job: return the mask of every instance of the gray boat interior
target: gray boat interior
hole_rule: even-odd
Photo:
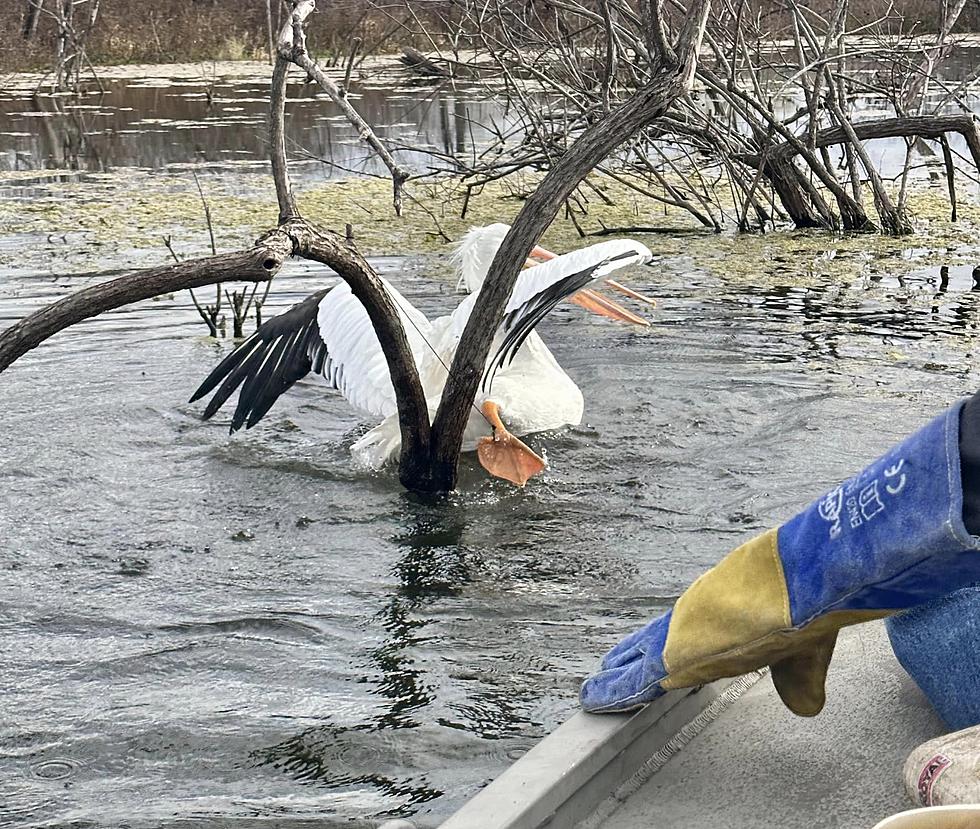
[[[887,816],[913,807],[902,785],[902,767],[911,749],[946,729],[893,655],[882,622],[872,622],[842,631],[827,682],[827,705],[817,718],[798,718],[783,707],[765,671],[683,692],[672,692],[636,713],[624,715],[576,715],[531,750],[442,824],[441,829],[608,829],[728,827],[735,829],[805,825],[810,829],[870,829]]]

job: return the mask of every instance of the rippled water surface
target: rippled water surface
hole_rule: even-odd
[[[845,278],[801,277],[806,255],[788,234],[783,264],[760,264],[759,280],[727,281],[723,266],[708,272],[685,256],[666,256],[623,279],[659,298],[650,331],[634,331],[562,306],[540,332],[586,395],[582,426],[530,439],[552,466],[522,492],[490,480],[467,458],[458,494],[431,502],[405,494],[392,474],[368,475],[351,470],[347,449],[366,424],[337,395],[304,380],[255,429],[229,438],[227,414],[205,423],[187,397],[232,344],[210,341],[184,295],[144,303],[63,332],[0,376],[0,649],[0,824],[22,827],[192,827],[369,826],[396,814],[433,826],[573,711],[578,683],[606,647],[663,606],[727,549],[781,519],[963,393],[974,390],[979,294],[971,265],[893,272],[890,263],[863,256],[844,266]],[[455,305],[441,256],[377,259],[373,264],[431,316]],[[0,327],[41,303],[104,276],[54,277],[13,267],[0,284]],[[295,262],[277,280],[266,313],[285,308],[330,279]]]

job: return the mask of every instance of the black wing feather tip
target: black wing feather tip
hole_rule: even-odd
[[[233,425],[241,426],[260,398],[264,390],[271,380],[271,376],[282,355],[286,342],[285,335],[278,335],[262,354],[262,358],[255,370],[248,374],[241,389],[233,418]]]
[[[261,361],[264,352],[260,349],[254,349],[244,360],[227,374],[212,398],[207,405],[203,414],[203,419],[208,419],[216,413]]]
[[[317,324],[319,305],[330,288],[311,295],[282,314],[270,319],[220,363],[205,380],[190,400],[194,402],[217,388],[201,416],[206,420],[213,416],[240,386],[241,388],[229,431],[233,433],[243,427],[251,428],[269,411],[277,399],[297,381],[308,374],[315,361],[322,365],[329,358]]]
[[[243,388],[239,401],[239,408],[242,408],[242,401],[248,400],[247,408],[242,412],[246,429],[251,428],[266,414],[280,396],[297,380],[309,372],[310,360],[305,354],[299,355],[295,353],[296,344],[305,341],[305,329],[300,329],[284,340],[269,357],[254,379],[248,382],[256,385],[250,389]]]
[[[485,392],[497,372],[513,361],[520,348],[537,325],[559,302],[575,293],[593,280],[595,271],[604,265],[636,254],[632,252],[627,252],[611,258],[607,258],[552,284],[529,299],[521,306],[508,314],[502,327],[505,334],[503,341],[488,363],[488,367],[484,375],[482,386]]]
[[[242,343],[230,354],[225,357],[212,371],[190,398],[189,402],[195,402],[208,394],[233,370],[244,360],[246,359],[259,341],[254,334]]]
[[[505,335],[500,347],[489,361],[482,382],[482,388],[486,392],[496,373],[512,362],[520,348],[534,329],[554,308],[559,302],[575,293],[594,279],[595,272],[603,266],[640,255],[637,251],[631,250],[605,258],[593,265],[556,282],[539,292],[518,308],[508,313],[501,327]]]

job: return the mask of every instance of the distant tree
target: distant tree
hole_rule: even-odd
[[[94,80],[99,81],[87,55],[86,45],[98,21],[100,9],[100,0],[26,0],[22,28],[23,41],[32,42],[37,38],[42,17],[48,18],[53,23],[53,36],[51,40],[52,56],[48,76],[53,78],[51,87],[59,91],[78,91],[83,69],[89,69]]]

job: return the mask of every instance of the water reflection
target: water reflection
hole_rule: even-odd
[[[873,273],[861,278],[805,286],[777,284],[739,286],[735,291],[722,291],[713,301],[730,309],[731,316],[743,329],[742,339],[752,341],[752,349],[770,351],[772,361],[808,361],[830,373],[840,371],[839,360],[860,354],[860,344],[866,341],[865,360],[902,362],[908,358],[905,349],[917,343],[929,344],[941,335],[954,338],[974,337],[980,323],[980,266],[948,265],[895,276]],[[770,335],[755,337],[748,323],[761,312],[781,326],[785,334],[773,340]],[[946,371],[947,365],[924,362],[923,368]]]
[[[253,753],[254,761],[280,769],[296,779],[335,788],[369,786],[396,803],[383,814],[410,814],[421,804],[442,796],[442,791],[428,784],[406,744],[395,732],[404,729],[424,729],[425,721],[412,715],[435,702],[438,690],[435,677],[417,660],[416,651],[426,643],[425,629],[430,623],[420,611],[443,596],[454,596],[469,580],[467,556],[460,542],[465,524],[456,513],[437,501],[426,505],[404,495],[402,520],[406,526],[391,539],[400,551],[391,571],[394,578],[390,595],[373,618],[372,628],[383,630],[382,643],[367,650],[365,669],[361,681],[384,702],[364,721],[354,726],[318,725],[280,743]],[[427,738],[413,741],[416,753]]]
[[[38,116],[39,132],[48,166],[60,169],[77,170],[85,169],[98,171],[104,169],[98,146],[88,140],[90,126],[86,121],[86,110],[63,98],[50,98],[36,97],[31,100],[32,111]]]
[[[404,495],[396,519],[400,529],[389,539],[398,552],[391,566],[391,589],[368,627],[381,633],[381,641],[365,650],[358,684],[377,701],[358,724],[341,725],[326,711],[324,722],[252,754],[253,762],[280,770],[298,781],[342,789],[370,786],[389,806],[379,814],[404,815],[415,813],[420,805],[443,795],[445,785],[454,781],[453,756],[464,753],[469,764],[478,756],[496,764],[519,754],[530,733],[539,734],[540,725],[527,716],[540,697],[528,675],[549,676],[556,667],[538,657],[537,640],[526,648],[516,636],[502,653],[489,654],[485,645],[515,623],[504,607],[485,608],[479,599],[480,585],[493,578],[493,568],[477,550],[485,526],[500,509],[495,500],[473,502],[460,495],[449,499],[420,499]],[[534,509],[507,522],[515,536],[531,530],[542,518]],[[510,565],[530,579],[542,563],[531,555]],[[529,608],[517,600],[513,609],[521,616]],[[457,616],[463,607],[471,618],[468,624]],[[444,647],[447,640],[456,642],[451,652]],[[435,781],[433,768],[445,769]]]
[[[203,66],[199,77],[170,78],[163,76],[105,80],[105,93],[93,91],[77,97],[33,96],[31,88],[0,88],[0,170],[64,169],[100,171],[114,167],[156,168],[189,163],[266,170],[268,70],[249,68],[252,75],[215,77]],[[351,84],[350,99],[383,140],[390,142],[403,165],[424,171],[434,159],[421,149],[433,151],[443,166],[474,152],[499,132],[507,132],[513,123],[503,100],[495,100],[485,89],[446,84],[414,86],[408,76],[393,76],[380,83]],[[314,85],[296,82],[289,85],[288,145],[298,156],[309,155],[328,163],[296,167],[297,179],[327,177],[337,174],[385,174],[385,169],[364,147],[356,131]],[[902,171],[907,147],[904,137],[869,141],[867,151],[884,178]],[[980,101],[967,88],[952,101],[938,83],[929,103],[944,113],[980,109]],[[969,76],[977,60],[980,48],[957,48],[942,69],[951,80]],[[694,96],[709,117],[747,127],[712,90],[701,90]],[[852,104],[858,120],[891,114],[890,103],[878,95],[857,95]],[[777,115],[788,116],[804,103],[795,89],[780,91],[782,79],[772,76],[776,88],[770,102]],[[954,153],[969,156],[963,138],[955,133],[949,137]],[[933,159],[928,175],[937,176],[938,157],[920,140],[920,151]],[[839,148],[830,148],[831,157],[838,161]],[[871,71],[873,67],[855,67],[855,73]]]
[[[296,736],[270,747],[252,752],[252,758],[259,766],[270,766],[287,774],[297,781],[335,788],[362,788],[366,786],[392,801],[390,808],[380,810],[377,816],[412,814],[419,805],[440,797],[443,792],[425,784],[425,774],[417,775],[417,768],[405,775],[406,768],[414,765],[410,759],[408,746],[395,735],[363,726],[346,727],[335,725],[323,725],[307,729]]]
[[[172,164],[245,165],[255,163],[264,173],[267,154],[267,79],[227,77],[211,83],[204,77],[197,80],[138,79],[105,81],[106,92],[75,97],[31,96],[30,90],[0,89],[0,170],[62,169],[100,171],[113,167],[161,168]],[[349,98],[385,141],[409,143],[445,154],[465,153],[490,134],[485,125],[501,115],[501,107],[481,95],[441,87],[406,90],[352,85]],[[290,84],[286,140],[298,156],[309,155],[327,160],[329,165],[298,166],[296,176],[331,176],[335,171],[365,174],[384,173],[384,168],[366,151],[355,130],[311,84]],[[424,153],[396,149],[400,162],[417,168],[430,161]]]
[[[383,643],[369,653],[369,661],[377,676],[373,692],[384,698],[387,704],[375,723],[378,728],[418,727],[419,723],[410,714],[432,703],[437,690],[416,662],[414,651],[426,641],[425,630],[428,622],[418,613],[441,597],[457,595],[470,578],[465,549],[460,545],[464,524],[457,515],[436,503],[429,506],[406,495],[402,519],[406,529],[391,539],[400,552],[392,570],[397,586],[375,619],[386,633]]]

